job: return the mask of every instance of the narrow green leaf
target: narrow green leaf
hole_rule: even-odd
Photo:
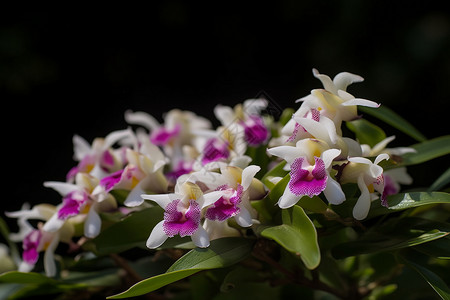
[[[7,272],[0,275],[0,282],[7,283],[33,284],[53,284],[57,282],[55,280],[44,275],[39,273],[31,272],[28,273],[15,271],[9,271],[11,272]]]
[[[209,269],[220,268],[232,265],[247,257],[250,253],[254,244],[254,240],[246,238],[234,237],[230,237],[228,238],[224,238],[213,240],[208,248],[196,248],[188,252],[171,266],[167,272],[169,272],[187,269]]]
[[[402,156],[403,160],[399,165],[406,165],[404,166],[419,164],[436,158],[442,156],[450,154],[450,135],[446,135],[419,143],[411,146],[411,148],[415,149],[417,153],[407,153]]]
[[[430,187],[428,190],[429,191],[436,191],[441,189],[450,183],[450,168],[449,168],[440,176],[435,181]]]
[[[413,192],[409,193],[401,193],[393,195],[388,196],[387,200],[389,205],[387,208],[382,206],[379,201],[373,202],[371,209],[369,212],[369,218],[398,211],[430,204],[450,203],[450,194],[442,192]]]
[[[93,251],[98,255],[103,255],[121,252],[136,247],[145,247],[145,243],[154,226],[163,218],[163,210],[158,205],[132,214],[121,221],[112,225],[99,234],[100,235],[85,244],[83,248]]]
[[[386,123],[408,135],[418,141],[425,141],[427,138],[410,123],[402,117],[384,105],[377,108],[372,108],[359,106],[358,108],[359,110],[385,122]]]
[[[447,237],[440,239],[427,243],[415,246],[414,249],[418,251],[428,255],[439,259],[450,260],[450,239]]]
[[[282,211],[282,218],[284,224],[277,226],[265,228],[261,233],[261,235],[267,238],[274,240],[284,248],[294,254],[299,255],[307,268],[312,269],[316,268],[320,262],[320,250],[318,245],[317,232],[312,222],[300,206],[295,206],[291,209],[286,209]]]
[[[202,270],[220,268],[226,267],[234,264],[246,258],[252,251],[254,240],[245,238],[224,238],[211,241],[211,245],[207,248],[203,249],[199,248],[194,249],[188,252],[171,266],[166,273],[162,274],[146,279],[135,284],[126,291],[107,298],[110,299],[117,299],[138,296],[148,293],[166,285],[187,277],[196,273]]]
[[[352,121],[346,123],[347,128],[354,132],[359,143],[364,144],[368,144],[371,148],[386,138],[385,132],[378,126],[372,123],[365,119],[359,119]]]
[[[382,234],[374,232],[369,233],[355,241],[344,243],[337,246],[332,250],[333,257],[339,259],[356,255],[374,253],[391,251],[414,246],[442,238],[450,234],[449,233],[436,230],[431,230],[433,231],[426,232],[414,237],[404,236],[398,236]]]
[[[119,294],[114,295],[106,298],[109,299],[119,299],[138,296],[143,295],[158,289],[164,286],[182,279],[192,275],[202,270],[200,269],[190,269],[186,270],[181,270],[168,273],[161,274],[141,281],[132,286],[127,290]]]
[[[399,260],[407,266],[415,271],[427,281],[427,282],[442,299],[446,300],[450,300],[450,290],[446,283],[437,275],[433,272],[427,268],[409,260],[399,255]]]

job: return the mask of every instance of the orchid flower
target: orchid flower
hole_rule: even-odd
[[[223,166],[228,165],[243,167],[247,166],[251,159],[249,156],[244,155],[247,149],[247,143],[244,138],[244,132],[235,126],[227,127],[220,126],[215,131],[209,130],[198,130],[194,132],[197,136],[195,143],[195,147],[200,154],[193,166],[194,172],[203,169],[209,170],[218,169]]]
[[[342,121],[349,121],[358,118],[357,110],[356,106],[379,107],[379,104],[372,101],[355,97],[345,90],[351,83],[363,81],[363,78],[357,75],[346,72],[343,72],[336,75],[333,80],[326,75],[321,74],[314,68],[312,74],[322,82],[324,89],[318,89],[312,90],[310,95],[297,100],[296,102],[303,102],[300,108],[294,114],[294,116],[304,118],[309,115],[313,115],[317,112],[333,121],[337,129],[338,134],[341,135],[341,125]],[[293,134],[293,130],[297,127],[294,122],[289,122],[283,132],[289,136]]]
[[[65,243],[72,244],[72,238],[75,231],[74,226],[69,222],[65,222],[56,232],[49,232],[44,230],[45,225],[42,222],[38,223],[38,229],[34,229],[27,220],[34,219],[45,221],[49,220],[52,216],[56,214],[56,207],[46,204],[39,204],[30,209],[25,208],[19,211],[4,213],[9,217],[14,218],[18,218],[19,232],[14,234],[10,234],[10,240],[17,242],[22,241],[23,248],[22,261],[19,265],[19,271],[24,272],[28,272],[32,270],[37,262],[39,257],[39,252],[44,251],[44,268],[47,276],[52,277],[56,275],[56,267],[54,253],[60,241]]]
[[[77,135],[73,136],[74,152],[74,159],[79,162],[78,165],[71,169],[67,175],[67,181],[73,181],[73,180],[78,172],[88,173],[98,178],[101,178],[112,172],[119,170],[123,164],[123,160],[121,155],[121,150],[115,151],[111,148],[114,144],[122,140],[129,139],[133,132],[129,129],[116,131],[110,133],[104,138],[95,138],[91,146],[84,138]]]
[[[181,154],[177,151],[184,145],[191,145],[193,137],[192,133],[194,130],[207,129],[211,128],[211,123],[207,119],[198,116],[192,112],[175,109],[168,112],[164,117],[164,124],[160,124],[154,117],[144,112],[135,112],[129,111],[125,112],[125,120],[130,124],[140,125],[150,131],[150,140],[153,144],[164,147],[166,153],[176,165],[178,161],[177,157]]]
[[[386,153],[390,155],[391,156],[402,156],[403,154],[410,153],[414,153],[417,151],[413,148],[409,147],[406,147],[386,148],[387,145],[395,139],[395,136],[391,136],[384,139],[375,145],[371,148],[369,145],[365,144],[361,145],[362,151],[362,156],[367,157],[376,156],[382,153]]]
[[[128,163],[125,168],[101,179],[99,184],[94,191],[94,195],[104,195],[114,189],[124,189],[130,191],[125,201],[124,205],[131,207],[138,206],[143,203],[143,199],[139,196],[143,193],[151,191],[158,193],[166,192],[168,183],[162,172],[162,168],[167,162],[166,158],[159,148],[153,144],[147,139],[138,139],[141,145],[138,152],[128,148],[125,155]]]
[[[371,201],[376,199],[379,197],[373,192],[377,191],[381,196],[381,201],[382,205],[387,206],[385,186],[383,172],[383,168],[378,165],[382,160],[389,159],[389,154],[384,153],[377,156],[373,162],[366,158],[360,157],[348,157],[348,163],[343,165],[340,170],[338,176],[341,184],[350,183],[357,183],[358,187],[360,190],[361,194],[356,203],[353,210],[353,215],[356,219],[361,220],[367,217],[371,205]]]
[[[269,131],[260,114],[262,110],[266,108],[268,104],[267,100],[263,99],[249,99],[240,104],[236,105],[234,109],[230,107],[221,105],[217,105],[214,110],[215,117],[220,120],[223,126],[233,131],[236,130],[244,131],[244,140],[251,146],[257,146],[262,144],[269,138]]]
[[[287,161],[287,166],[290,170],[290,180],[278,202],[279,208],[288,208],[294,205],[304,196],[312,197],[318,195],[323,192],[328,201],[333,204],[340,204],[345,200],[345,196],[339,184],[331,177],[330,172],[333,160],[338,157],[341,151],[337,149],[329,149],[328,145],[324,141],[313,139],[304,139],[297,142],[295,147],[291,146],[281,146],[268,149],[268,153],[282,158]]]
[[[202,210],[206,207],[217,201],[223,195],[223,191],[215,191],[208,193],[203,193],[198,185],[188,181],[182,182],[179,180],[175,188],[175,193],[167,194],[143,194],[142,199],[151,200],[155,202],[165,210],[164,219],[157,224],[153,229],[146,243],[147,247],[151,249],[157,248],[163,244],[167,238],[177,235],[183,236],[190,236],[196,246],[204,248],[209,246],[210,241],[207,231],[201,226],[202,214]]]
[[[256,200],[261,198],[265,195],[265,191],[261,182],[253,177],[260,170],[260,166],[252,165],[243,169],[232,166],[228,166],[220,168],[220,173],[212,172],[203,173],[201,172],[194,172],[188,177],[195,182],[205,190],[223,191],[222,196],[214,203],[208,207],[205,214],[205,218],[214,221],[222,222],[233,217],[238,225],[242,227],[250,227],[256,218],[256,211],[251,207],[250,200]]]
[[[86,237],[93,238],[99,234],[101,229],[101,219],[97,212],[102,211],[110,211],[117,208],[117,204],[113,196],[108,194],[99,196],[93,193],[98,184],[98,179],[84,173],[78,173],[75,180],[76,184],[61,182],[56,182],[52,181],[44,183],[44,186],[54,189],[63,196],[63,203],[57,207],[57,211],[46,223],[43,228],[46,232],[56,232],[63,226],[65,221],[69,218],[77,217],[81,218],[80,222],[84,221],[84,234]]]

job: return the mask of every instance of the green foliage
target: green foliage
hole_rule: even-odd
[[[299,256],[308,269],[314,269],[320,264],[320,251],[317,239],[317,233],[314,225],[300,206],[295,206],[291,209],[282,210],[282,225],[265,228],[261,233],[262,236],[274,240],[284,248],[294,254]]]

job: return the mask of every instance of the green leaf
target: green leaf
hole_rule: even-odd
[[[292,208],[283,210],[282,213],[283,224],[278,226],[268,227],[261,232],[261,235],[267,238],[272,239],[282,246],[282,247],[300,257],[308,269],[314,269],[319,265],[321,256],[318,242],[316,230],[312,222],[300,206],[295,206]]]
[[[406,165],[404,166],[419,164],[433,159],[445,155],[450,154],[450,135],[446,135],[413,145],[410,147],[416,150],[416,153],[407,153],[402,156],[403,160],[399,165],[401,166]]]
[[[401,193],[393,195],[388,196],[387,200],[389,205],[387,208],[382,206],[379,201],[373,202],[368,217],[373,217],[411,208],[432,204],[446,203],[450,203],[450,194],[442,192],[413,192],[409,193]]]
[[[364,144],[368,144],[371,148],[386,138],[386,134],[381,128],[365,119],[359,119],[354,121],[346,122],[347,128],[354,132],[359,143]]]
[[[440,239],[427,243],[415,246],[414,249],[418,251],[428,255],[439,259],[450,260],[450,239],[447,237]]]
[[[39,273],[31,272],[27,273],[15,271],[10,271],[12,272],[7,272],[0,275],[0,282],[7,283],[33,284],[53,284],[57,282],[55,280],[44,275]]]
[[[374,253],[391,251],[414,246],[442,238],[450,234],[449,233],[436,230],[431,230],[431,231],[423,233],[417,236],[412,237],[408,236],[399,236],[377,233],[379,232],[370,232],[362,236],[358,240],[341,244],[332,249],[332,256],[338,259],[356,255]]]
[[[405,119],[384,105],[377,108],[372,108],[359,106],[358,108],[359,110],[385,122],[386,123],[408,135],[418,141],[421,142],[426,140],[426,137]]]
[[[450,183],[450,168],[449,168],[440,176],[435,181],[429,188],[428,191],[436,191],[441,189]]]
[[[427,268],[409,260],[402,256],[399,256],[399,260],[407,266],[415,271],[427,281],[427,282],[441,298],[446,300],[450,300],[450,290],[446,283],[437,275],[433,272]]]
[[[163,217],[163,209],[158,206],[156,206],[133,213],[125,218],[121,221],[112,225],[99,234],[100,235],[85,244],[83,247],[94,252],[98,255],[104,255],[112,253],[117,253],[125,251],[135,247],[145,247],[145,243],[149,236],[153,228]]]
[[[254,243],[253,239],[229,237],[231,238],[224,238],[211,241],[211,245],[206,249],[197,248],[190,251],[178,260],[168,269],[166,273],[155,276],[144,280],[137,283],[124,292],[107,298],[109,299],[117,299],[138,296],[148,293],[166,285],[187,277],[196,273],[202,270],[221,268],[235,264],[244,259],[251,253]]]

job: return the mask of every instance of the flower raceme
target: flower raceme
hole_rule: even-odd
[[[156,248],[162,245],[167,238],[177,235],[183,236],[190,236],[197,247],[208,247],[211,236],[217,239],[217,235],[210,231],[211,227],[215,226],[212,221],[221,223],[223,227],[227,227],[226,220],[233,217],[241,227],[250,227],[253,223],[252,216],[256,216],[249,202],[251,188],[261,191],[261,183],[253,177],[261,169],[257,166],[249,166],[243,170],[236,167],[229,167],[222,169],[221,173],[215,173],[205,174],[201,172],[196,172],[179,178],[175,187],[175,193],[167,194],[142,194],[143,199],[154,201],[165,210],[164,219],[157,224],[151,233],[147,241],[147,247]],[[260,198],[266,193],[262,192],[257,198]],[[205,218],[211,222],[204,222]],[[256,195],[255,190],[252,195]]]
[[[410,184],[412,180],[404,168],[395,168],[385,172],[379,163],[383,160],[397,157],[414,150],[405,147],[385,148],[394,137],[362,146],[359,141],[343,135],[342,123],[359,118],[357,106],[379,107],[376,102],[352,96],[347,90],[350,84],[363,81],[362,77],[347,72],[339,73],[332,79],[314,69],[312,74],[321,81],[323,88],[312,90],[309,95],[300,99],[300,105],[288,120],[276,121],[266,113],[269,101],[262,99],[250,99],[232,107],[217,105],[213,112],[221,125],[214,129],[210,121],[191,112],[174,109],[165,114],[161,123],[148,113],[127,111],[124,116],[129,128],[112,132],[104,138],[95,138],[91,144],[77,135],[73,137],[75,166],[69,171],[65,182],[47,181],[43,184],[59,193],[62,201],[55,207],[42,204],[6,214],[18,220],[20,232],[11,236],[24,245],[20,271],[31,271],[38,260],[40,252],[44,252],[44,264],[47,275],[54,276],[56,271],[53,253],[61,241],[73,246],[72,238],[76,238],[80,244],[101,234],[103,229],[117,218],[102,219],[111,212],[125,217],[130,211],[138,211],[156,204],[164,209],[163,217],[151,231],[146,242],[147,247],[153,249],[161,247],[166,240],[175,236],[190,237],[197,247],[208,247],[211,240],[225,237],[259,235],[258,225],[265,225],[267,211],[261,210],[261,203],[274,200],[269,187],[276,186],[283,177],[261,174],[261,170],[272,172],[271,167],[282,161],[286,162],[284,169],[276,170],[287,176],[276,198],[278,209],[287,209],[298,204],[302,197],[328,202],[330,210],[348,199],[340,185],[352,184],[360,190],[352,212],[355,219],[364,220],[368,215],[372,201],[379,199],[384,206],[388,205],[386,196],[400,192],[401,184]],[[38,227],[32,227],[28,220],[39,220]]]

